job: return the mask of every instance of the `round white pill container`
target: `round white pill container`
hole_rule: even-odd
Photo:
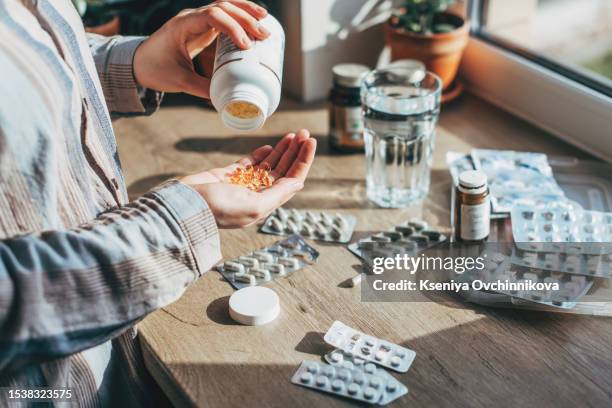
[[[218,37],[214,69],[211,81],[210,95],[212,103],[221,116],[223,123],[227,126],[237,131],[245,132],[259,129],[268,117],[274,113],[278,106],[280,101],[285,41],[285,36],[282,26],[273,16],[269,15],[260,21],[260,24],[270,31],[270,36],[264,40],[252,40],[252,47],[246,50],[241,49],[233,43],[229,36],[222,34]]]
[[[280,304],[278,296],[273,290],[259,286],[242,288],[236,292],[229,298],[229,312],[232,319],[241,324],[254,326],[266,324],[276,319],[280,312]]]

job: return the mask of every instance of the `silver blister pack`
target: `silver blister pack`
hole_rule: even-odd
[[[353,215],[305,210],[289,209],[278,208],[265,220],[260,229],[261,232],[278,235],[298,234],[306,238],[329,242],[346,243],[350,241],[356,226],[356,217]]]
[[[487,176],[494,213],[509,213],[515,205],[528,205],[536,207],[559,205],[564,205],[567,201],[565,194],[554,178],[546,155],[537,153],[479,149],[472,150],[472,156],[476,169],[483,171]]]
[[[298,235],[293,235],[272,245],[255,251],[247,255],[220,264],[215,268],[237,289],[264,284],[276,279],[290,275],[308,265],[315,263],[319,255],[318,251],[306,243],[304,239]]]
[[[291,378],[291,382],[297,385],[372,404],[378,403],[383,395],[383,379],[379,376],[375,374],[368,374],[361,370],[354,368],[337,367],[318,361],[303,361],[298,369]]]
[[[425,221],[414,219],[406,223],[399,225],[388,231],[385,231],[369,236],[349,245],[348,249],[353,253],[367,262],[371,262],[375,258],[383,258],[392,257],[398,254],[415,254],[439,244],[445,241],[447,237],[437,230],[430,228]]]
[[[517,206],[511,212],[513,237],[516,244],[521,250],[544,252],[565,252],[575,254],[597,255],[610,253],[612,249],[612,213],[607,213],[577,209],[564,209],[558,208],[538,209],[522,206]]]
[[[559,253],[549,252],[541,252],[521,250],[517,248],[513,248],[511,263],[517,265],[532,268],[565,273],[607,278],[612,274],[612,254],[596,255]]]
[[[472,280],[479,279],[485,282],[506,282],[528,284],[529,282],[548,285],[559,284],[559,290],[494,290],[495,292],[505,294],[517,298],[554,307],[566,309],[574,308],[578,300],[585,296],[593,284],[594,278],[589,276],[568,274],[554,271],[549,271],[518,266],[511,263],[511,257],[498,254],[488,260],[484,269],[480,270],[475,269],[465,274]]]
[[[335,321],[324,337],[325,342],[350,354],[362,359],[399,372],[407,372],[411,365],[416,355],[414,351],[393,343],[371,336],[365,334],[346,325],[339,321]]]
[[[382,387],[383,391],[381,398],[378,402],[378,405],[385,405],[395,400],[408,393],[408,388],[389,373],[385,369],[376,367],[374,363],[369,362],[338,349],[325,354],[324,359],[331,365],[347,368],[358,368],[366,373],[378,375],[383,381]]]

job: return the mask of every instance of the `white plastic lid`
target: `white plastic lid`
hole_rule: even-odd
[[[409,70],[413,72],[410,76],[410,82],[414,83],[422,81],[425,77],[427,72],[425,64],[420,61],[413,59],[401,59],[389,63],[385,69],[392,69],[399,68]]]
[[[486,191],[487,187],[487,177],[485,173],[481,171],[475,170],[471,170],[462,172],[459,177],[459,191],[470,194],[480,194]]]
[[[345,87],[360,87],[363,79],[367,73],[372,70],[367,66],[359,64],[344,63],[335,65],[332,69],[334,81],[338,84]]]
[[[280,312],[280,302],[277,294],[271,289],[259,286],[242,288],[236,292],[229,298],[229,312],[232,319],[241,324],[257,326],[266,324],[276,319]]]

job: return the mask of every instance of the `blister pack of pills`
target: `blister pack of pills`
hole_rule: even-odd
[[[367,262],[371,262],[375,258],[383,258],[392,257],[398,254],[415,254],[439,244],[445,241],[447,237],[437,230],[430,228],[425,221],[415,219],[406,223],[396,226],[391,230],[378,233],[362,239],[348,246],[350,251]]]
[[[303,361],[298,369],[291,378],[291,383],[313,389],[371,404],[375,404],[379,402],[383,396],[383,379],[379,376],[375,374],[369,374],[357,368],[351,368],[337,367],[318,361]]]
[[[498,254],[488,260],[484,269],[480,270],[474,269],[465,274],[464,278],[500,285],[508,285],[508,288],[502,287],[491,287],[491,291],[512,296],[513,297],[558,308],[569,309],[575,307],[578,300],[585,296],[593,284],[594,278],[589,276],[568,274],[555,271],[549,271],[518,266],[511,263],[511,257]],[[521,284],[524,288],[511,287],[515,284]],[[554,289],[556,284],[559,289]]]
[[[355,368],[359,369],[366,373],[379,376],[382,380],[381,386],[383,390],[383,394],[377,405],[385,405],[408,393],[408,388],[389,373],[382,368],[378,368],[374,363],[371,363],[338,349],[325,354],[324,359],[330,364],[336,366],[350,369]]]
[[[318,251],[306,243],[304,239],[298,235],[293,235],[272,245],[255,251],[247,255],[220,264],[216,268],[224,277],[229,282],[237,289],[264,284],[273,280],[290,275],[308,265],[315,263],[319,255]]]
[[[407,372],[411,365],[416,355],[414,351],[406,348],[375,337],[367,335],[346,325],[339,321],[335,321],[324,337],[325,342],[354,356],[362,359],[399,372]]]
[[[554,178],[546,155],[538,153],[477,149],[471,151],[476,170],[482,170],[487,176],[492,199],[493,211],[497,213],[509,213],[515,205],[547,206],[566,201],[565,194]]]
[[[610,253],[612,249],[612,213],[607,213],[577,209],[565,209],[559,208],[537,209],[529,207],[520,206],[514,208],[511,212],[513,237],[516,244],[520,249],[542,252],[563,252],[584,255],[598,255]]]
[[[306,210],[288,209],[279,208],[269,216],[261,226],[260,231],[269,234],[281,235],[298,234],[306,238],[322,241],[342,243],[346,243],[350,241],[356,226],[356,217],[350,215],[337,213],[333,214],[326,212],[318,212]]]
[[[525,251],[514,247],[510,263],[526,267],[566,273],[606,278],[611,276],[612,271],[612,254],[597,255],[575,254],[548,252]]]

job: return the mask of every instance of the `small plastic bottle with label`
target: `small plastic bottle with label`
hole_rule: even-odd
[[[366,74],[370,72],[370,68],[366,66],[358,64],[339,64],[333,67],[333,87],[330,92],[329,101],[329,140],[331,147],[338,151],[347,152],[360,151],[364,150],[362,107],[361,108],[360,90],[361,84]]]
[[[461,173],[459,177],[459,182],[456,188],[455,219],[455,236],[457,241],[471,243],[484,242],[488,239],[490,232],[490,210],[491,212],[490,197],[486,174],[480,171],[471,170]]]
[[[211,101],[216,110],[220,113],[223,123],[230,128],[242,132],[253,131],[262,127],[268,117],[274,113],[280,103],[285,41],[285,36],[282,26],[273,16],[269,15],[260,20],[260,24],[269,30],[270,36],[264,40],[252,40],[252,47],[246,50],[241,49],[233,43],[230,37],[224,34],[219,35],[210,92]]]

